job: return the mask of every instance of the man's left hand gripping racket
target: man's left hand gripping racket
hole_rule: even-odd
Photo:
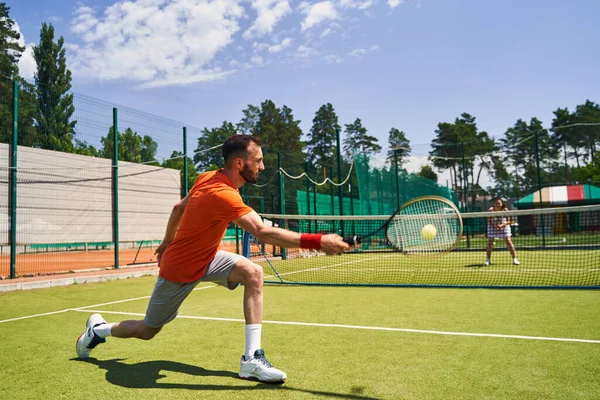
[[[406,203],[393,213],[384,224],[377,229],[365,235],[344,237],[344,241],[353,246],[359,245],[367,239],[384,231],[387,245],[410,255],[431,255],[443,253],[450,251],[455,247],[462,234],[462,220],[459,212],[453,203],[443,197],[433,196],[424,196],[412,200]]]

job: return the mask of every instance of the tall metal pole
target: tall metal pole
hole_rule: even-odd
[[[113,194],[112,199],[112,203],[113,207],[112,212],[113,227],[114,261],[114,265],[117,270],[119,267],[119,213],[118,178],[118,156],[119,140],[118,117],[118,112],[117,108],[113,108],[113,148],[112,171],[112,190]]]
[[[19,85],[17,80],[13,80],[13,113],[12,140],[9,164],[10,179],[9,200],[11,217],[10,222],[10,278],[16,278],[16,255],[17,251],[16,247],[17,239],[17,162],[18,136],[18,99]]]

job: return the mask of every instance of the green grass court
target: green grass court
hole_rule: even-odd
[[[100,311],[109,322],[143,316],[155,277],[0,294],[0,365],[0,399],[199,399],[320,399],[594,399],[600,392],[600,292],[592,290],[520,290],[420,288],[266,286],[263,345],[270,360],[289,375],[284,385],[268,385],[236,378],[244,343],[242,304],[243,287],[233,292],[207,284],[200,286],[181,307],[180,316],[150,342],[110,338],[92,353],[94,358],[84,362],[76,359],[75,342],[91,312]]]

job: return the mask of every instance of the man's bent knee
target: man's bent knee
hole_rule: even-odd
[[[231,281],[240,283],[246,286],[258,286],[262,285],[263,279],[263,271],[262,267],[248,260],[242,260],[235,265],[230,274],[229,279]]]

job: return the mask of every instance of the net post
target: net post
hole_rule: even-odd
[[[183,126],[183,191],[183,196],[181,197],[185,197],[188,193],[189,189],[188,178],[188,169],[187,146],[187,128]]]
[[[113,224],[112,228],[113,232],[114,256],[114,263],[115,269],[119,269],[119,213],[118,190],[118,154],[119,142],[118,119],[118,111],[116,107],[113,110],[113,148],[112,171],[112,216]]]
[[[9,201],[11,217],[10,222],[10,278],[16,278],[16,255],[17,251],[16,247],[17,237],[17,220],[17,172],[16,168],[17,164],[18,138],[18,99],[19,85],[17,80],[13,80],[13,109],[12,118],[13,122],[12,131],[12,139],[9,163],[10,179]]]

